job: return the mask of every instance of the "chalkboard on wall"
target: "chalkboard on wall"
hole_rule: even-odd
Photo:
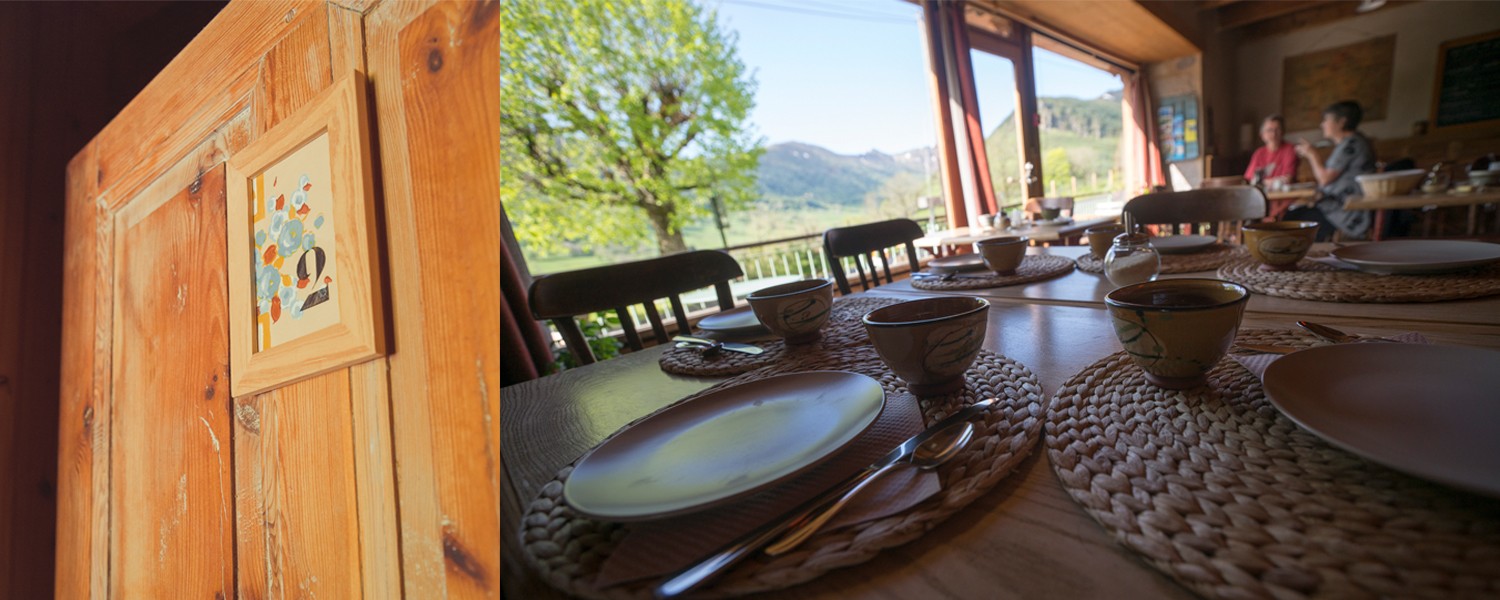
[[[1431,121],[1436,128],[1456,127],[1500,120],[1500,30],[1488,33],[1444,42],[1439,48],[1437,74],[1432,107]]]

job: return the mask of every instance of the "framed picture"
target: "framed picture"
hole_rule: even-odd
[[[343,78],[227,161],[228,283],[231,351],[230,372],[232,394],[237,397],[257,393],[383,355],[385,350],[384,313],[376,251],[374,190],[364,77],[357,71]]]

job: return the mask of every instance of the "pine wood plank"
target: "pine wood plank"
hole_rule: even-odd
[[[110,517],[111,436],[113,411],[112,382],[114,315],[113,269],[114,265],[114,230],[112,213],[102,195],[94,203],[96,212],[94,294],[95,292],[93,339],[94,367],[91,396],[94,410],[92,447],[94,451],[92,475],[92,513],[88,516],[91,532],[89,598],[107,598],[108,594],[111,538]]]
[[[359,598],[361,594],[359,535],[353,465],[349,455],[353,447],[352,426],[344,400],[350,395],[347,371],[334,371],[235,403],[237,506],[238,528],[244,535],[238,547],[239,596],[272,598],[295,597]]]
[[[390,359],[393,439],[398,462],[403,572],[406,596],[416,598],[499,596],[499,450],[498,347],[492,333],[498,330],[498,203],[493,202],[498,175],[498,127],[498,4],[386,2],[372,10],[367,20],[367,62],[376,91],[386,212],[389,240],[391,303],[396,338]]]
[[[91,547],[92,478],[94,465],[94,324],[97,287],[92,285],[98,265],[96,226],[103,217],[95,200],[94,178],[85,176],[93,172],[93,150],[89,145],[69,163],[64,241],[65,247],[63,282],[63,322],[69,325],[63,330],[60,369],[57,511],[57,538],[55,554],[54,593],[59,598],[79,598],[88,596]]]
[[[136,197],[115,215],[115,306],[112,398],[114,403],[111,454],[111,535],[109,595],[135,597],[229,597],[234,581],[234,540],[227,351],[227,300],[223,274],[225,222],[225,170],[221,164],[192,177],[177,193]],[[171,189],[173,180],[165,180],[157,188]]]
[[[360,556],[364,597],[379,599],[402,598],[402,569],[396,505],[397,492],[391,434],[388,366],[384,358],[350,367],[351,413],[353,417],[354,468],[360,532]]]
[[[235,403],[237,519],[241,539],[237,548],[238,592],[241,597],[322,597],[355,598],[361,596],[360,522],[355,497],[353,419],[349,411],[350,385],[348,370],[337,370],[261,394],[238,399]],[[299,15],[295,28],[262,59],[256,92],[256,138],[290,118],[301,118],[305,105],[327,89],[333,80],[333,52],[347,64],[348,45],[332,50],[330,27],[331,12],[327,7]]]
[[[328,11],[326,7],[299,12],[289,33],[265,54],[260,62],[259,81],[255,88],[257,133],[263,134],[300,108],[330,84],[333,79],[328,49],[329,37]]]
[[[401,598],[400,535],[397,527],[395,469],[391,436],[388,364],[383,357],[350,367],[350,410],[353,426],[355,481],[359,513],[362,590],[366,598]],[[331,67],[334,73],[344,73],[354,70],[366,71],[363,12],[370,6],[346,7],[330,4],[328,8]],[[389,324],[382,314],[380,326],[388,328]],[[376,227],[375,238],[379,239],[382,228]],[[381,273],[385,272],[384,261],[379,259]],[[381,190],[376,186],[377,203]],[[383,249],[383,244],[375,244],[377,250]],[[383,258],[383,253],[377,251],[377,259]],[[371,168],[378,168],[378,164],[372,161]]]

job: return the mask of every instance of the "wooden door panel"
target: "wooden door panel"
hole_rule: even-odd
[[[354,447],[348,399],[350,390],[349,371],[339,370],[256,396],[240,399],[235,406],[235,463],[237,494],[239,597],[247,599],[296,597],[353,599],[361,597],[359,537],[352,453]]]
[[[128,202],[114,218],[114,309],[110,498],[110,596],[227,598],[233,593],[235,540],[228,379],[228,341],[225,266],[225,167],[220,163],[171,196],[151,189]]]

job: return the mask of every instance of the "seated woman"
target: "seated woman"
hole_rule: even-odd
[[[1319,197],[1313,205],[1295,208],[1286,213],[1284,220],[1307,220],[1320,222],[1317,239],[1323,241],[1330,240],[1335,229],[1353,237],[1363,237],[1369,229],[1373,219],[1371,211],[1348,211],[1343,208],[1347,198],[1361,196],[1361,188],[1354,176],[1376,172],[1375,154],[1371,142],[1356,130],[1362,118],[1362,109],[1355,101],[1341,101],[1324,109],[1320,126],[1321,132],[1336,144],[1325,164],[1320,165],[1312,145],[1304,139],[1299,141],[1295,152],[1308,160],[1319,188]]]
[[[1281,116],[1273,114],[1263,119],[1260,129],[1260,136],[1265,145],[1256,150],[1244,175],[1244,179],[1248,182],[1254,184],[1274,178],[1284,178],[1289,183],[1295,176],[1298,164],[1298,157],[1295,148],[1284,142],[1284,121]]]

